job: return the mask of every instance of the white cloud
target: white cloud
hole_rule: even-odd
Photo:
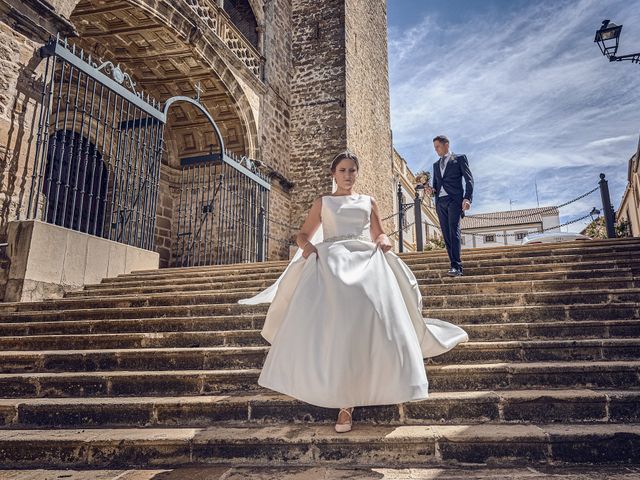
[[[615,143],[623,141],[636,139],[636,135],[623,135],[620,136],[605,138],[593,141],[588,143],[585,147],[603,147],[608,146]]]
[[[640,10],[633,8],[633,2],[581,0],[570,2],[528,2],[525,9],[505,18],[480,16],[454,28],[427,14],[411,27],[390,26],[389,34],[392,122],[395,145],[413,169],[430,168],[435,156],[430,139],[441,132],[451,137],[453,150],[466,153],[470,159],[477,187],[474,202],[475,213],[509,209],[509,200],[516,200],[515,208],[536,207],[534,180],[537,180],[541,206],[558,205],[596,186],[599,172],[607,173],[614,203],[619,203],[625,185],[628,158],[635,152],[640,124],[637,113],[640,109],[640,66],[629,63],[608,63],[593,42],[593,36],[603,17],[624,24],[619,54],[640,49]],[[581,216],[601,204],[597,193],[561,210],[562,220]]]

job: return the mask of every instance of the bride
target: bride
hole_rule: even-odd
[[[334,157],[330,168],[337,187],[335,192],[316,198],[295,240],[300,248],[279,279],[272,285],[252,298],[240,300],[244,305],[271,302],[261,334],[271,345],[258,380],[259,385],[321,407],[340,408],[335,428],[338,433],[351,430],[354,406],[397,404],[428,397],[428,383],[423,359],[444,353],[469,338],[464,330],[447,322],[422,318],[422,296],[415,277],[404,262],[391,251],[392,246],[382,227],[377,205],[373,197],[353,191],[359,172],[359,161],[353,153],[346,151]]]

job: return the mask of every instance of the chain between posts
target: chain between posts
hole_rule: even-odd
[[[591,217],[590,213],[581,217],[564,223],[556,226],[545,229],[540,229],[535,232],[527,232],[530,233],[543,233],[549,231],[558,229],[568,225],[576,223]],[[503,234],[491,233],[481,233],[471,232],[467,230],[461,230],[461,234],[469,235],[477,237],[482,237],[488,234],[493,235],[497,237],[515,237],[518,233]],[[440,227],[424,220],[423,224],[439,229]]]
[[[598,190],[601,186],[597,186],[589,191],[571,200],[559,205],[536,210],[535,215],[542,214],[556,210],[564,207],[582,199],[592,194]],[[489,215],[491,214],[475,214],[471,216],[477,219],[500,220],[504,220],[504,217]],[[510,216],[509,219],[526,218],[532,216],[531,212],[530,214],[527,214],[515,216]]]

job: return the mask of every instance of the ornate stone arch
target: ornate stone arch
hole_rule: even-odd
[[[189,51],[189,62],[193,64],[197,63],[212,73],[224,88],[233,101],[227,105],[227,110],[232,109],[239,119],[245,144],[244,153],[253,158],[259,157],[257,118],[258,112],[253,109],[244,88],[262,88],[259,81],[245,81],[252,76],[243,64],[227,48],[215,34],[215,25],[207,16],[206,7],[215,8],[203,0],[184,0],[173,2],[161,0],[120,0],[110,8],[115,12],[127,6],[136,8],[143,12],[140,16],[143,28],[150,28],[150,24],[155,22],[156,26],[165,28],[173,34],[183,49]],[[91,4],[92,0],[80,0],[75,3],[71,17],[82,37],[89,30],[89,26],[83,25],[82,12],[77,12],[86,4]],[[98,48],[100,41],[95,41],[92,48]],[[142,85],[147,91],[151,90],[142,80]],[[84,39],[91,38],[90,31]],[[173,96],[174,94],[168,93],[166,97]],[[118,51],[114,52],[117,60]]]

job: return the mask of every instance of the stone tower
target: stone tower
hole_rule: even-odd
[[[358,190],[371,194],[377,199],[382,217],[390,214],[393,208],[392,157],[389,104],[386,4],[384,0],[331,0],[320,2],[312,0],[294,0],[292,5],[293,33],[293,76],[291,86],[291,177],[295,185],[293,189],[295,200],[291,208],[292,224],[299,224],[313,199],[317,195],[331,190],[328,164],[335,154],[347,148],[357,154],[361,163],[361,169]]]

